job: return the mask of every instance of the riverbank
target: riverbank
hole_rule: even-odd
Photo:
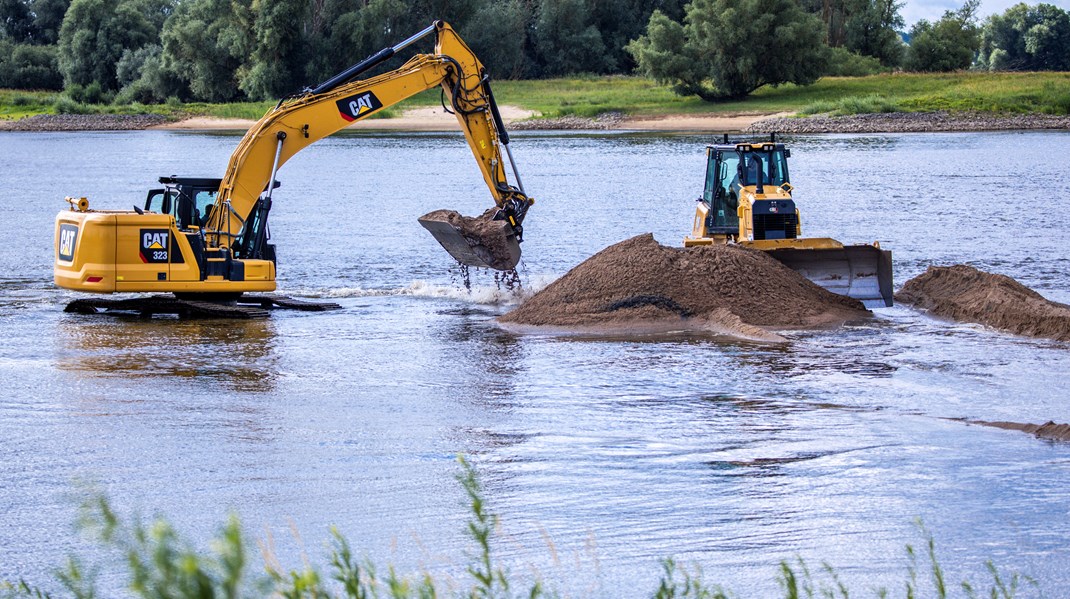
[[[787,113],[676,114],[657,116],[628,116],[618,112],[611,112],[593,117],[570,116],[541,119],[532,111],[513,106],[502,106],[503,119],[509,130],[600,130],[723,133],[762,133],[775,132],[787,134],[854,133],[884,133],[1061,129],[1070,130],[1070,117],[1040,114],[1008,115],[976,112],[954,113],[943,111],[935,112],[868,114],[840,116],[818,115],[807,117],[794,117]],[[108,131],[153,129],[176,130],[225,130],[244,131],[254,124],[255,120],[201,116],[179,119],[156,114],[133,115],[98,114],[88,115],[61,115],[39,114],[12,121],[0,121],[0,131]],[[443,132],[460,130],[456,118],[440,108],[421,107],[408,110],[396,117],[364,120],[349,126],[348,131],[399,131]]]
[[[1070,116],[1059,116],[1043,114],[1016,114],[1008,115],[977,112],[952,113],[945,111],[912,113],[906,112],[836,116],[824,115],[796,118],[788,116],[779,116],[758,120],[749,124],[743,131],[749,133],[764,133],[772,131],[789,134],[848,133],[893,133],[1056,129],[1070,129]]]

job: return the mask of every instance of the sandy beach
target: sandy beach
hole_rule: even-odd
[[[590,119],[577,117],[567,117],[560,119],[537,119],[537,113],[514,106],[500,106],[503,122],[512,128],[548,130],[565,129],[614,129],[618,130],[728,132],[741,131],[761,119],[786,115],[753,113],[741,114],[672,115],[654,117],[618,117]],[[346,129],[360,131],[457,131],[461,129],[455,116],[446,112],[440,107],[421,107],[404,111],[400,117],[362,120],[351,125]],[[150,129],[180,130],[247,130],[255,121],[243,119],[223,119],[207,117],[197,117],[153,126]]]
[[[800,118],[787,113],[711,113],[632,116],[613,111],[593,117],[568,116],[545,118],[533,111],[507,105],[501,107],[502,117],[509,130],[588,130],[641,131],[660,132],[765,134],[771,132],[790,134],[851,133],[857,134],[964,131],[1070,129],[1070,117],[1040,114],[952,113],[944,112],[871,114],[841,116],[818,115]],[[218,130],[245,131],[255,124],[254,120],[229,118],[195,117],[174,121],[163,115],[150,114],[130,115],[98,114],[81,115],[65,114],[38,114],[16,120],[0,120],[0,131],[102,131],[155,129],[162,130]],[[456,117],[437,106],[408,109],[398,117],[369,119],[353,123],[347,129],[357,131],[383,131],[449,132],[461,130]]]
[[[459,131],[460,126],[455,116],[436,106],[415,108],[404,111],[401,116],[390,118],[373,118],[359,121],[347,127],[348,130],[367,131]],[[151,129],[179,130],[245,130],[253,125],[256,121],[244,119],[221,119],[209,117],[197,117],[154,126]],[[504,123],[508,125],[517,121],[534,117],[536,113],[513,106],[501,106],[500,110]]]

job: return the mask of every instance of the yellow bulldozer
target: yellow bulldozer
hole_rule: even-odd
[[[733,243],[767,252],[771,256],[829,291],[858,299],[868,307],[892,306],[893,302],[891,251],[880,249],[879,244],[845,245],[831,238],[802,238],[800,215],[792,196],[793,188],[790,182],[787,161],[791,152],[771,134],[768,141],[730,142],[727,134],[721,143],[707,146],[707,165],[703,195],[698,198],[692,233],[684,239],[684,247],[715,244]]]

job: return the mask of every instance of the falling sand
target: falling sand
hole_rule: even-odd
[[[612,334],[637,332],[702,331],[761,341],[783,341],[772,330],[807,328],[839,325],[846,321],[867,317],[870,313],[856,300],[828,292],[762,252],[731,245],[674,248],[661,245],[649,233],[620,242],[597,253],[499,319],[502,324],[516,328],[541,327],[584,333]]]
[[[955,265],[948,267],[929,267],[925,273],[908,281],[895,296],[895,301],[927,310],[935,316],[957,321],[977,323],[1019,335],[1070,341],[1070,306],[1051,301],[1007,276],[982,272],[968,265]]]

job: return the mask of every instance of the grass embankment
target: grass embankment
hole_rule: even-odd
[[[438,597],[455,597],[467,599],[582,597],[591,591],[547,589],[540,580],[517,579],[498,563],[496,548],[498,518],[487,509],[483,488],[473,467],[462,458],[458,478],[468,501],[469,517],[466,528],[473,545],[465,552],[467,579],[437,578],[427,571],[409,576],[399,574],[392,565],[377,566],[369,556],[357,557],[344,536],[334,529],[327,572],[306,562],[303,568],[285,570],[267,547],[263,575],[252,578],[248,573],[250,563],[249,546],[237,518],[232,516],[211,545],[211,551],[196,550],[162,518],[150,524],[124,522],[99,494],[83,506],[82,526],[111,554],[112,564],[88,564],[74,556],[55,574],[65,595],[78,599],[95,599],[104,595],[97,587],[96,578],[102,571],[126,570],[129,594],[146,599],[236,599],[241,596],[304,599],[432,599]],[[1039,592],[1037,583],[1016,573],[1002,573],[990,562],[986,564],[992,580],[976,585],[965,581],[957,585],[948,579],[938,561],[933,538],[922,528],[925,544],[920,551],[907,544],[903,596],[907,599],[922,597],[945,599],[950,597],[1012,599],[1024,584]],[[774,574],[785,599],[846,599],[852,595],[833,568],[826,564],[813,571],[801,557],[790,562],[782,561]],[[662,575],[649,586],[653,599],[727,599],[738,596],[717,585],[706,582],[699,567],[685,567],[668,557],[662,561]],[[47,599],[53,594],[27,581],[0,582],[0,597]],[[884,598],[894,596],[887,589],[873,589],[873,596]]]
[[[641,77],[605,76],[495,82],[495,93],[499,102],[533,111],[544,117],[576,116],[589,117],[608,112],[644,117],[677,114],[791,113],[808,114],[831,112],[842,114],[881,112],[973,111],[1016,114],[1070,114],[1070,72],[1014,73],[959,72],[939,74],[889,74],[860,77],[827,77],[810,86],[785,85],[761,88],[744,100],[709,103],[694,97],[678,97],[667,87]],[[177,119],[192,116],[259,119],[275,102],[252,102],[221,104],[175,102],[157,105],[81,105],[58,93],[0,90],[0,120],[44,113],[160,114]],[[406,108],[439,105],[439,90],[430,90],[377,114],[380,119],[400,115]]]

